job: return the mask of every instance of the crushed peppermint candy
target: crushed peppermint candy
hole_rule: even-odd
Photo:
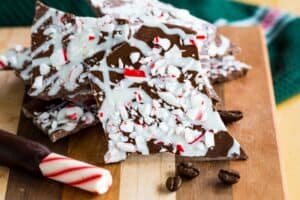
[[[52,142],[56,141],[71,134],[77,133],[82,129],[95,125],[98,122],[95,116],[96,111],[93,105],[88,108],[82,105],[79,105],[60,100],[54,100],[49,102],[35,99],[33,99],[28,102],[24,104],[23,110],[26,117],[31,118],[36,126],[48,135]]]
[[[105,156],[105,163],[116,162],[126,159],[127,154],[136,152],[146,155],[151,153],[168,152],[177,153],[183,156],[216,158],[222,155],[228,159],[235,158],[242,159],[244,155],[238,143],[228,132],[217,111],[215,111],[213,98],[204,88],[212,88],[207,77],[208,72],[203,69],[214,67],[215,71],[211,70],[217,76],[228,76],[227,72],[217,68],[221,61],[234,65],[235,58],[227,58],[220,61],[218,57],[224,58],[230,54],[231,42],[225,38],[220,37],[221,45],[214,31],[208,23],[200,21],[195,31],[190,28],[191,23],[187,24],[187,28],[175,23],[168,23],[178,16],[177,11],[173,17],[168,9],[164,12],[158,9],[156,13],[162,21],[141,19],[135,27],[130,18],[128,22],[106,15],[98,19],[70,16],[63,12],[48,8],[38,2],[35,23],[32,28],[34,45],[31,52],[34,68],[39,67],[34,74],[29,92],[31,96],[50,98],[62,98],[61,94],[68,94],[72,95],[82,87],[88,87],[90,82],[96,97],[98,110],[96,115],[102,123],[108,142],[108,151]],[[33,117],[35,123],[49,135],[53,141],[57,139],[56,133],[62,131],[66,133],[76,132],[96,120],[93,112],[81,105],[74,104],[71,108],[64,105],[50,109],[44,112],[34,112]],[[206,63],[201,61],[206,55],[210,59],[215,57],[216,63]],[[115,52],[126,45],[130,47],[121,56]],[[48,36],[40,43],[36,43],[38,34]],[[42,52],[46,52],[51,49],[51,55],[44,56]],[[217,141],[224,137],[228,145]],[[187,21],[193,21],[186,12]],[[108,59],[115,56],[113,62]],[[50,17],[52,22],[46,23]],[[44,15],[39,15],[42,9]]]
[[[77,120],[78,118],[77,113],[71,113],[73,114],[68,114],[67,117],[68,119],[73,120]]]
[[[133,69],[125,68],[124,71],[124,76],[127,77],[132,77],[145,78],[146,76],[145,72],[141,70]]]
[[[170,39],[162,38],[161,38],[157,36],[155,38],[154,36],[153,44],[157,45],[161,47],[165,50],[168,50],[170,48],[171,44],[169,40]]]
[[[220,153],[229,159],[233,157],[242,158],[244,155],[238,143],[229,135],[225,126],[218,113],[214,108],[214,103],[211,96],[204,88],[213,89],[205,75],[206,72],[202,70],[200,60],[193,54],[198,54],[196,44],[195,46],[181,44],[180,41],[191,38],[191,34],[185,32],[178,27],[174,28],[161,24],[146,24],[146,33],[142,31],[143,27],[135,34],[133,39],[119,46],[116,51],[112,51],[107,57],[105,65],[92,70],[90,76],[91,84],[94,89],[98,107],[98,115],[105,112],[105,116],[98,116],[108,139],[108,150],[105,155],[104,159],[106,163],[116,162],[126,159],[127,155],[135,152],[147,155],[152,153],[169,152],[191,157],[219,157]],[[161,41],[171,42],[163,53],[152,48],[153,44],[160,46]],[[214,143],[219,135],[223,138],[228,138],[225,149],[222,143]],[[164,34],[164,38],[158,37],[149,37],[149,35],[157,35],[157,26]],[[176,41],[171,40],[169,33],[176,34],[180,38]],[[130,58],[137,50],[140,54],[138,60]],[[112,78],[121,77],[116,84]],[[206,130],[214,130],[212,133]],[[188,51],[184,50],[188,46]]]
[[[96,38],[94,35],[89,35],[88,40],[92,41],[93,40]]]

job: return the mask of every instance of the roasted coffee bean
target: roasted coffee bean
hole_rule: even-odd
[[[169,191],[174,192],[172,191],[176,191],[181,187],[182,181],[182,180],[180,176],[177,176],[173,177],[169,177],[166,182],[166,186]]]
[[[226,184],[230,185],[234,184],[238,182],[240,178],[240,175],[238,171],[230,169],[220,169],[218,176],[221,181]]]
[[[192,167],[194,165],[190,162],[181,162],[180,165],[187,167]]]
[[[199,170],[193,167],[192,163],[188,162],[184,162],[180,163],[177,167],[177,171],[178,175],[182,177],[183,178],[188,179],[192,179],[196,177],[200,174]]]
[[[228,124],[241,120],[243,117],[243,113],[240,111],[230,111],[222,110],[218,110],[219,113],[223,122],[226,124]]]

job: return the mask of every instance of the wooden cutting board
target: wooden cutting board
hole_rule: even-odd
[[[90,128],[78,134],[53,144],[20,113],[24,90],[21,82],[16,78],[12,72],[0,72],[0,128],[13,132],[17,134],[40,142],[47,145],[56,152],[81,160],[107,168],[112,172],[114,181],[111,190],[103,196],[97,196],[42,178],[33,176],[25,172],[0,168],[0,199],[14,200],[27,199],[63,200],[72,199],[145,200],[166,200],[237,199],[273,199],[284,199],[285,195],[276,136],[274,117],[274,105],[273,91],[267,53],[262,33],[258,26],[249,28],[222,28],[221,32],[242,48],[242,52],[238,57],[243,61],[253,66],[253,68],[246,77],[216,87],[219,94],[223,99],[223,106],[228,109],[235,109],[242,110],[245,116],[243,120],[229,127],[230,132],[239,140],[249,157],[247,161],[192,162],[201,170],[201,175],[194,180],[185,182],[178,192],[170,193],[165,190],[164,184],[167,177],[174,174],[175,165],[182,159],[173,155],[167,154],[144,156],[133,155],[123,163],[104,166],[102,157],[105,151],[104,138],[100,133],[99,127]],[[4,50],[16,43],[28,45],[29,41],[29,30],[25,28],[19,29],[0,29],[0,49]],[[218,170],[224,167],[231,167],[241,172],[241,179],[239,183],[231,187],[225,187],[218,182],[217,175]]]

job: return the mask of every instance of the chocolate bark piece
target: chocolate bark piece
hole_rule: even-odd
[[[36,99],[32,99],[23,105],[23,111],[26,117],[33,119],[33,123],[47,135],[48,135],[51,141],[54,142],[67,136],[78,132],[81,130],[94,125],[99,122],[95,116],[95,105],[86,106],[82,105],[77,105],[73,103],[61,100],[44,101]]]
[[[26,85],[30,85],[30,81],[32,76],[31,60],[30,53],[30,48],[25,48],[19,45],[14,48],[8,50],[2,54],[0,56],[0,66],[3,66],[2,70],[14,70],[16,74],[19,78],[23,80]],[[78,104],[93,105],[95,104],[94,96],[93,96],[89,86],[86,87],[86,88],[79,91],[74,94],[68,95],[62,98],[64,99],[71,102]]]
[[[128,24],[126,20],[112,18],[107,16],[101,18],[79,17],[48,7],[37,1],[36,8],[36,12],[32,29],[32,42],[31,53],[33,69],[33,82],[29,91],[29,96],[37,97],[46,100],[64,97],[68,95],[72,95],[89,87],[87,77],[89,68],[99,63],[105,55],[109,51],[127,38],[130,34]]]
[[[250,68],[252,68],[250,66],[235,59],[234,56],[230,55],[225,55],[227,56],[219,57],[214,57],[207,59],[201,59],[201,61],[202,67],[206,69],[207,73],[207,75],[212,83],[222,83],[226,81],[229,81],[245,76]]]
[[[214,99],[213,90],[207,78],[203,73],[198,57],[198,46],[183,42],[194,36],[190,30],[177,26],[153,22],[143,25],[128,42],[121,45],[114,50],[98,68],[93,68],[89,77],[99,108],[98,115],[108,139],[108,150],[104,159],[106,163],[118,162],[125,159],[129,153],[137,153],[148,155],[153,153],[168,152],[175,153],[183,156],[214,160],[227,159],[245,159],[246,155],[238,143],[228,132],[218,113],[214,108]]]
[[[0,130],[0,139],[1,143],[0,148],[0,164],[6,166],[19,168],[29,170],[27,171],[42,175],[39,167],[40,162],[48,155],[50,154],[50,150],[46,147],[40,144],[26,139],[18,136],[18,137],[5,131]]]
[[[218,83],[235,79],[245,75],[250,67],[247,65],[236,60],[232,55],[239,52],[239,48],[233,44],[225,37],[219,34],[215,26],[205,21],[191,15],[187,10],[176,8],[168,4],[166,4],[157,0],[146,0],[142,1],[138,0],[123,1],[119,0],[115,1],[105,0],[90,0],[91,6],[99,17],[107,14],[128,19],[132,26],[136,26],[139,27],[143,22],[154,19],[160,20],[161,22],[183,26],[193,29],[197,32],[197,40],[190,40],[200,46],[201,61],[204,60],[204,66],[208,71],[207,75],[213,83]],[[222,59],[225,55],[227,61],[227,56],[231,56],[232,61],[230,64]],[[211,59],[215,60],[211,64],[205,65],[206,61]],[[219,69],[214,69],[216,64]],[[202,40],[200,43],[198,39]]]
[[[134,25],[144,21],[145,19],[150,17],[158,19],[164,23],[170,23],[175,24],[181,26],[194,27],[195,29],[202,30],[205,28],[214,33],[216,28],[211,24],[205,21],[195,17],[190,14],[187,10],[176,8],[168,4],[166,4],[157,0],[145,0],[141,1],[137,0],[128,0],[124,1],[120,0],[116,0],[112,1],[108,0],[89,0],[91,6],[94,10],[98,16],[110,15],[123,18],[129,19],[130,23]]]
[[[15,70],[17,76],[24,81],[25,84],[29,84],[32,76],[32,70],[31,59],[30,52],[31,54],[30,48],[27,48],[20,45],[18,45],[14,48],[12,48],[8,50],[0,55],[0,67],[5,70]]]

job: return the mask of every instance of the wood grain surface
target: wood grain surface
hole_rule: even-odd
[[[287,191],[289,199],[294,200],[298,200],[300,196],[300,192],[299,188],[300,182],[300,158],[298,155],[300,151],[300,147],[299,143],[300,137],[300,125],[299,121],[300,105],[300,93],[298,95],[283,102],[277,106],[276,113],[276,124],[278,128],[278,143],[280,147],[280,151],[283,156],[283,165],[285,174],[285,178],[287,183]],[[294,14],[300,16],[300,0],[243,0],[244,2],[275,7],[282,10],[285,10]]]
[[[8,131],[15,134],[17,132],[20,115],[21,106],[23,98],[23,92],[24,88],[22,82],[16,78],[14,72],[0,72],[0,128]],[[16,44],[20,44],[29,45],[29,28],[21,28],[17,29],[0,29],[0,51],[2,52],[8,48],[12,47]],[[0,167],[0,200],[4,199],[6,194],[7,184],[9,174],[9,170],[5,167]],[[19,33],[20,34],[24,34],[24,37],[20,37]]]
[[[261,199],[263,196],[266,199],[280,199],[284,198],[284,192],[285,186],[282,180],[282,174],[283,174],[277,140],[276,128],[274,119],[275,109],[275,104],[269,64],[266,46],[262,31],[257,28],[240,28],[234,32],[228,29],[223,29],[223,33],[230,36],[233,42],[241,45],[242,53],[238,58],[250,64],[253,68],[246,77],[224,85],[224,100],[226,108],[232,108],[244,111],[244,120],[240,123],[230,127],[232,133],[242,144],[248,154],[249,158],[246,165],[240,162],[231,162],[229,166],[241,170],[243,178],[240,183],[233,188],[233,195],[234,199],[243,199],[247,194],[247,198],[254,199]],[[273,185],[270,187],[270,182]],[[259,185],[253,184],[258,183]]]
[[[223,85],[219,85],[217,90],[224,101],[223,106],[228,109],[241,109],[246,117],[241,121],[229,127],[230,132],[239,140],[249,156],[248,161],[234,162],[225,161],[194,163],[201,169],[201,175],[193,181],[185,182],[182,188],[176,193],[166,192],[164,185],[166,177],[175,173],[175,163],[181,159],[169,154],[146,156],[133,155],[126,161],[120,164],[108,165],[104,166],[102,157],[106,147],[102,145],[104,139],[98,126],[82,131],[78,134],[62,140],[55,144],[50,144],[46,137],[39,132],[30,122],[22,116],[19,121],[19,115],[22,102],[23,88],[11,72],[1,72],[0,76],[12,79],[0,79],[1,88],[7,88],[0,91],[0,127],[13,132],[19,124],[18,134],[34,139],[48,145],[58,152],[66,154],[71,157],[92,163],[110,169],[114,178],[113,186],[109,192],[102,196],[97,196],[38,177],[34,177],[24,172],[12,170],[9,176],[6,168],[0,171],[0,199],[111,199],[134,200],[147,199],[151,200],[156,199],[168,200],[219,199],[284,199],[284,192],[274,122],[274,104],[270,73],[264,43],[260,29],[256,27],[250,28],[225,28],[221,31],[243,49],[240,58],[254,67],[246,77]],[[217,172],[222,167],[231,167],[240,171],[242,177],[240,182],[232,187],[225,187],[217,181]],[[5,36],[11,40],[3,39],[2,34],[5,30],[0,30],[2,50],[8,45],[5,41],[15,41],[21,43],[28,44],[29,35],[26,29],[14,29],[10,31],[19,33],[12,37],[10,33]],[[5,110],[11,111],[9,115],[15,120],[7,120]],[[9,101],[5,100],[9,95],[13,99]]]

